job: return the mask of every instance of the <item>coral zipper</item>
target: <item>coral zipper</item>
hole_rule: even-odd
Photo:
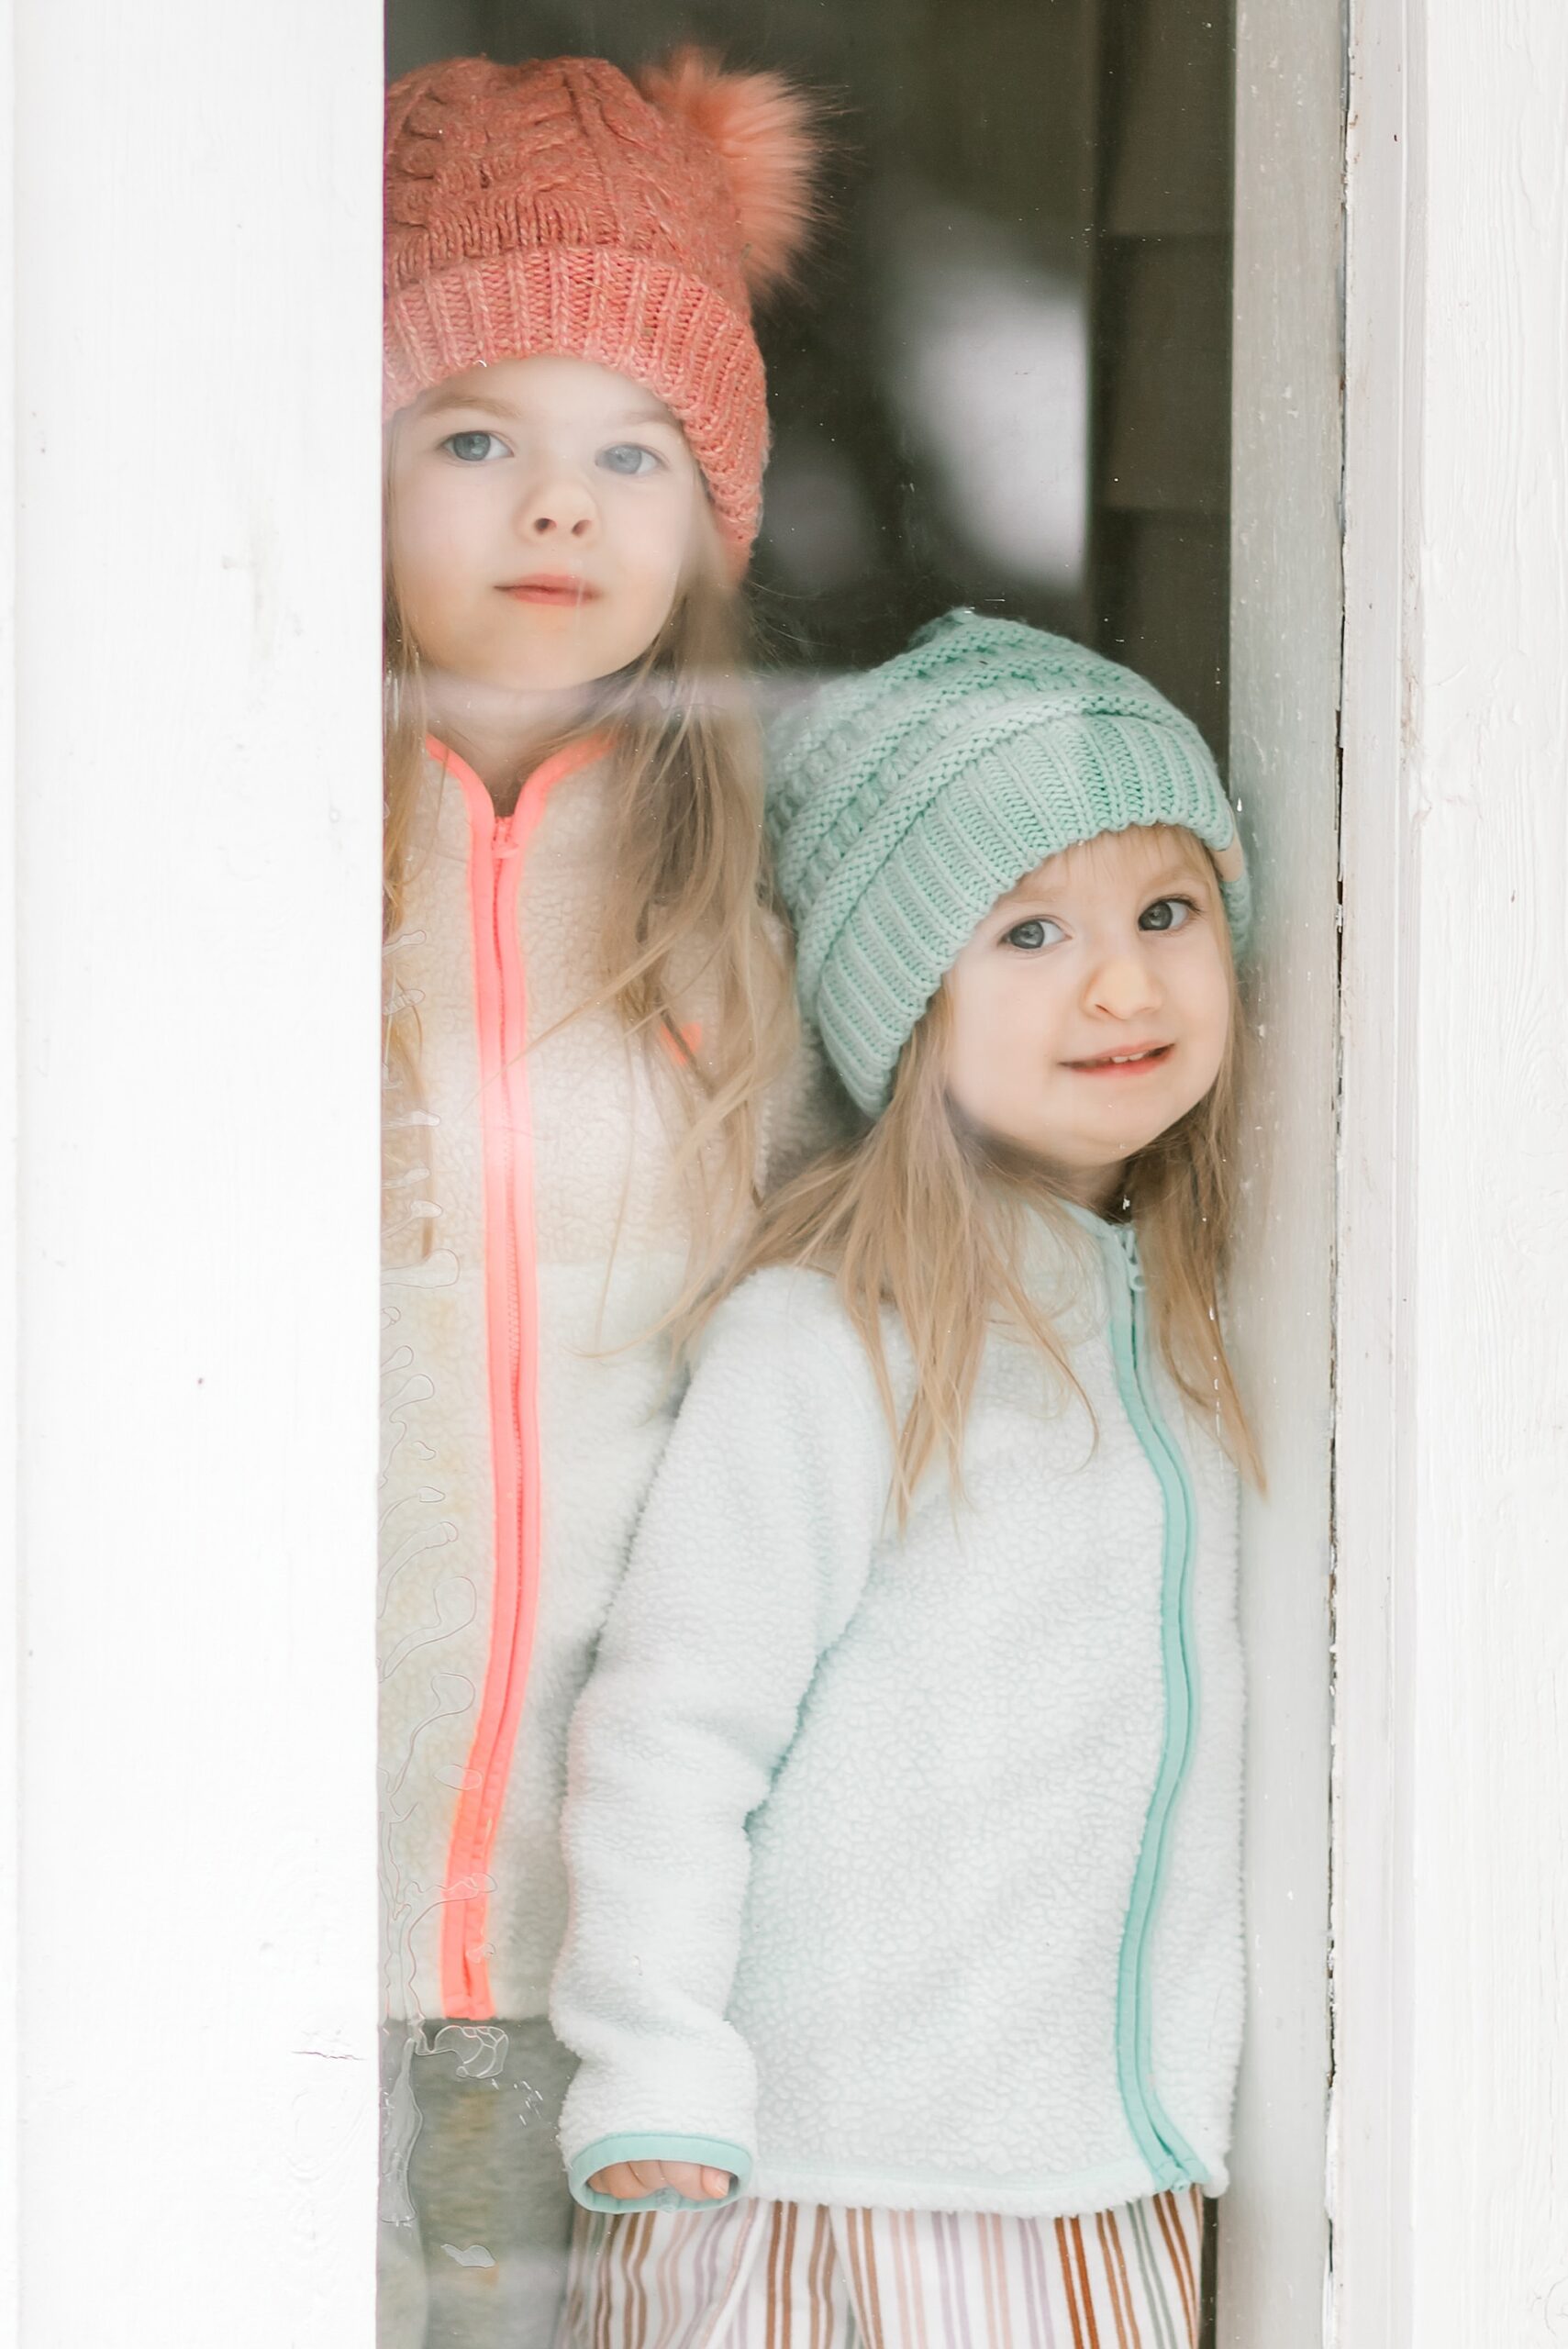
[[[491,1870],[530,1662],[539,1591],[540,1482],[539,1470],[537,1277],[533,1222],[530,1103],[524,1063],[528,1019],[526,979],[518,938],[517,895],[528,847],[553,786],[604,754],[601,740],[572,743],[529,776],[512,818],[497,820],[484,785],[462,762],[434,740],[428,746],[463,789],[470,822],[470,896],[484,1142],[484,1260],[494,1518],[493,1591],[489,1646],[480,1709],[454,1815],[444,1887],[440,1957],[442,2013],[453,2020],[486,2020],[494,2011],[487,1958]]]

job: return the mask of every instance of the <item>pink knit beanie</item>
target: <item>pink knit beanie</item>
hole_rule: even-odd
[[[724,74],[702,53],[687,50],[636,84],[606,61],[567,58],[506,67],[482,59],[456,59],[409,72],[387,93],[384,408],[388,415],[433,384],[480,363],[543,353],[579,357],[628,376],[653,392],[678,417],[708,484],[720,531],[740,566],[756,533],[768,432],[762,365],[751,324],[751,295],[787,277],[808,223],[815,145],[806,99],[774,73]]]

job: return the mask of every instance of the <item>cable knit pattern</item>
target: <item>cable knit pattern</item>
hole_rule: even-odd
[[[875,1116],[885,1105],[898,1055],[954,959],[995,901],[1051,854],[1107,831],[1160,823],[1188,829],[1236,873],[1221,885],[1235,945],[1244,944],[1251,902],[1233,817],[1212,758],[1196,729],[1141,677],[1067,639],[960,609],[921,629],[905,652],[872,673],[834,680],[775,720],[770,731],[770,818],[781,889],[797,930],[800,1001],[860,1107]]]
[[[651,85],[665,101],[658,104],[604,60],[566,58],[510,67],[471,57],[420,69],[394,84],[387,100],[384,407],[389,413],[450,375],[502,359],[555,352],[595,362],[647,385],[679,418],[708,483],[723,535],[742,559],[756,531],[768,434],[762,365],[751,328],[750,284],[787,270],[791,225],[804,226],[811,149],[803,104],[776,75],[720,75],[689,55]],[[751,267],[747,204],[757,208],[767,263]],[[750,135],[741,158],[723,132],[737,121]]]
[[[1067,1395],[1034,1350],[998,1334],[985,1355],[964,1442],[964,1503],[932,1475],[901,1538],[886,1521],[891,1449],[868,1357],[825,1275],[794,1269],[759,1274],[720,1308],[654,1486],[572,1731],[565,1835],[573,1917],[551,1999],[556,2032],[582,2058],[561,2131],[578,2199],[603,2208],[584,2181],[630,2139],[643,2156],[718,2160],[759,2197],[868,2207],[1045,2214],[1102,2209],[1187,2178],[1221,2189],[1241,2016],[1240,1844],[1241,1672],[1235,1613],[1236,1488],[1229,1463],[1157,1366],[1145,1371],[1162,1423],[1184,1454],[1194,1506],[1185,1666],[1191,1742],[1164,1841],[1134,2024],[1118,1977],[1173,1698],[1161,1652],[1166,1521],[1157,1475],[1122,1399],[1110,1321],[1126,1308],[1125,1241],[1108,1226],[1082,1252],[1042,1226],[1034,1279],[1065,1338],[1083,1397]],[[1139,2110],[1156,2099],[1178,2156],[1157,2175],[1125,2074],[1136,2059]],[[905,1399],[914,1375],[906,1341],[889,1318],[889,1353]]]

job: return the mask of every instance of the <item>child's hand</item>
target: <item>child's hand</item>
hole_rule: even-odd
[[[615,2163],[589,2177],[590,2189],[619,2199],[637,2200],[669,2187],[691,2201],[718,2200],[727,2196],[732,2181],[728,2171],[685,2162],[648,2161]]]

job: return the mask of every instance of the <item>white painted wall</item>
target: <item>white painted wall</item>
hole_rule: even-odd
[[[1348,2349],[1547,2343],[1568,2333],[1568,2014],[1563,1989],[1568,1903],[1568,1356],[1562,1338],[1568,1297],[1568,18],[1558,0],[1426,0],[1401,12],[1367,0],[1352,11],[1348,408],[1343,1192],[1340,1298],[1335,2338]]]
[[[23,1626],[20,2029],[0,2038],[20,2072],[21,2335],[26,2348],[370,2349],[374,2189],[373,1540],[377,987],[380,13],[366,0],[272,0],[262,9],[19,0],[16,51],[19,620],[17,642],[19,1052],[20,1564]]]
[[[17,1623],[15,1537],[17,1497],[16,1174],[17,1040],[15,954],[0,953],[0,2343],[17,2334],[17,2222],[20,2146],[17,2110]],[[16,905],[15,559],[14,502],[15,361],[12,257],[15,217],[12,177],[0,174],[0,462],[5,466],[0,495],[0,935],[13,937]],[[0,0],[0,124],[12,119],[13,0]]]
[[[1240,0],[1238,7],[1231,579],[1231,777],[1257,877],[1258,942],[1248,997],[1257,1030],[1243,1240],[1231,1295],[1239,1367],[1265,1457],[1269,1488],[1243,1503],[1242,1620],[1249,1675],[1246,1837],[1248,2020],[1230,2191],[1219,2211],[1218,2340],[1228,2349],[1307,2349],[1320,2341],[1328,2239],[1324,2186],[1329,2058],[1328,1992],[1332,1303],[1336,1116],[1337,747],[1341,617],[1338,500],[1340,463],[1340,327],[1343,59],[1337,12],[1288,0]]]

